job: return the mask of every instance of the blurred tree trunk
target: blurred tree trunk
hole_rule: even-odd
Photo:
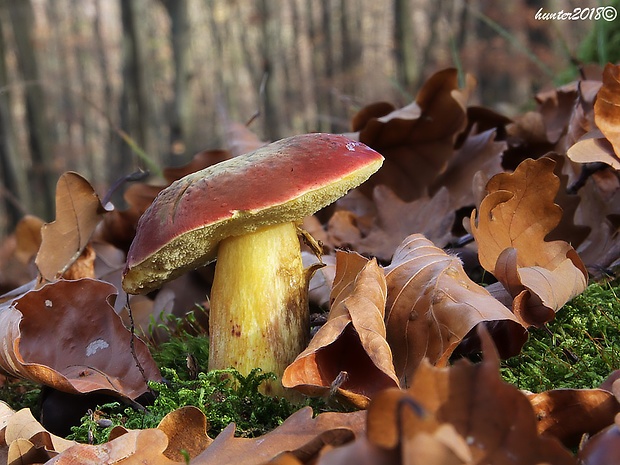
[[[152,160],[156,160],[154,139],[151,135],[151,108],[149,102],[149,93],[147,88],[146,71],[147,58],[139,29],[140,25],[144,23],[145,13],[145,0],[119,0],[120,4],[123,33],[122,61],[123,65],[123,85],[121,99],[121,127],[133,140]],[[112,172],[119,177],[134,171],[136,165],[144,169],[148,168],[141,159],[134,164],[135,154],[127,144],[121,144],[120,157],[113,158],[118,162]]]
[[[262,39],[260,47],[263,63],[263,72],[266,76],[267,81],[264,89],[262,110],[264,129],[264,133],[267,139],[273,141],[277,140],[281,138],[280,117],[280,102],[278,98],[280,94],[277,82],[275,64],[281,64],[282,57],[277,55],[278,44],[277,29],[276,27],[277,21],[274,21],[274,12],[271,7],[277,4],[268,0],[261,0],[258,4],[258,9],[261,19],[261,31]]]
[[[346,132],[350,129],[349,124],[350,117],[356,112],[353,108],[353,99],[357,92],[357,76],[361,67],[362,53],[361,41],[362,21],[362,14],[361,9],[346,0],[341,0],[340,22],[341,42],[341,58],[340,62],[341,70],[341,89],[344,99],[344,115],[347,122],[346,126],[338,129],[342,132]]]
[[[323,82],[324,68],[325,63],[323,57],[322,51],[324,46],[324,38],[319,32],[319,27],[314,12],[314,8],[316,4],[314,0],[306,0],[306,17],[308,24],[308,34],[311,50],[311,73],[313,85],[317,116],[316,125],[316,131],[325,132],[329,132],[327,117],[329,111],[326,105],[325,91]]]
[[[191,62],[190,45],[191,34],[189,16],[189,0],[161,0],[167,11],[171,24],[171,41],[175,73],[173,86],[174,92],[170,116],[170,149],[167,164],[171,164],[175,157],[185,154],[188,150],[192,153],[196,152],[199,148],[194,146],[189,138],[191,137],[192,103],[190,91],[191,73],[190,66]]]
[[[3,8],[8,9],[15,42],[17,63],[23,80],[25,84],[26,116],[29,132],[29,145],[32,163],[28,171],[28,179],[32,197],[36,201],[31,205],[33,213],[46,220],[52,220],[54,211],[56,175],[53,170],[53,164],[52,125],[47,116],[46,96],[41,85],[33,35],[34,31],[34,12],[30,0],[21,0],[17,2],[2,0]]]
[[[94,2],[95,12],[93,20],[93,30],[95,62],[94,70],[101,77],[102,83],[101,110],[104,116],[107,130],[105,135],[102,135],[103,145],[105,148],[101,157],[93,162],[95,172],[99,174],[98,178],[104,181],[107,186],[113,183],[114,172],[109,164],[109,158],[106,154],[119,154],[122,141],[118,135],[113,124],[112,115],[115,114],[115,100],[109,73],[108,55],[106,51],[106,44],[104,37],[102,23],[102,2],[108,0],[97,0]]]
[[[416,63],[416,47],[418,46],[414,39],[411,0],[393,0],[394,29],[393,30],[393,49],[396,68],[396,78],[399,85],[406,91],[410,91],[413,84],[417,78],[418,70]]]
[[[24,213],[23,205],[30,205],[29,192],[23,165],[17,153],[11,114],[11,92],[0,92],[0,172],[2,187],[1,197],[6,220],[2,225],[7,231],[12,231]],[[8,76],[5,58],[7,57],[3,26],[0,20],[0,86],[3,88],[8,85]]]

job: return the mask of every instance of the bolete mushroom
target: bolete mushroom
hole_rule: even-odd
[[[288,138],[269,144],[250,153],[227,160],[179,179],[161,192],[139,220],[136,234],[128,253],[122,286],[129,294],[145,293],[182,274],[217,259],[210,299],[209,329],[210,337],[209,369],[234,367],[244,375],[258,367],[281,376],[284,370],[305,347],[309,336],[309,320],[307,296],[307,277],[302,264],[297,225],[303,218],[330,204],[369,178],[382,165],[383,157],[365,145],[340,135],[326,134],[307,134]],[[274,394],[283,394],[279,381],[265,390]]]

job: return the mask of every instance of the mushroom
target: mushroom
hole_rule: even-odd
[[[309,338],[309,317],[307,297],[308,273],[303,269],[297,227],[303,218],[330,204],[368,179],[382,165],[383,157],[365,145],[340,135],[326,134],[308,134],[289,137],[262,147],[250,153],[227,160],[179,179],[161,192],[139,220],[135,237],[129,249],[122,284],[125,291],[132,294],[147,293],[184,273],[217,259],[210,298],[209,329],[210,340],[209,369],[222,369],[233,367],[244,375],[257,367],[281,377],[284,370],[306,346]],[[265,387],[265,393],[281,396],[284,392],[279,380]]]

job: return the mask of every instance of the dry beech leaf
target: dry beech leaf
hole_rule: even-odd
[[[587,439],[578,452],[577,456],[579,460],[580,465],[609,465],[618,463],[620,444],[620,413],[615,418],[615,422],[604,429],[595,435]]]
[[[184,449],[192,460],[208,447],[213,441],[207,434],[207,420],[203,412],[199,409],[193,406],[184,406],[169,413],[162,419],[157,428],[163,431],[167,435],[169,443],[163,453],[167,457],[172,460],[183,461],[185,457],[179,452]]]
[[[616,169],[620,169],[620,137],[620,65],[616,65],[609,63],[604,68],[602,79],[603,84],[598,93],[594,106],[594,119],[597,126],[612,145],[616,156]]]
[[[37,217],[32,215],[26,215],[17,223],[15,230],[15,235],[17,239],[17,247],[15,253],[16,257],[23,263],[29,263],[36,255],[41,245],[42,238],[41,235],[41,229],[44,224],[44,221]]]
[[[440,247],[446,245],[451,237],[450,233],[455,214],[451,204],[450,196],[447,188],[441,188],[432,197],[426,196],[407,203],[402,201],[388,186],[380,185],[373,189],[373,199],[376,205],[377,215],[376,222],[368,234],[357,242],[351,244],[356,251],[376,257],[384,261],[389,261],[396,249],[406,237],[414,233],[422,233]]]
[[[87,244],[96,227],[103,217],[105,211],[96,193],[88,181],[76,173],[68,172],[62,175],[58,181],[56,192],[56,220],[44,225],[41,230],[42,242],[38,253],[35,262],[43,279],[53,281],[61,277],[64,273],[80,255]]]
[[[464,337],[479,323],[487,321],[518,321],[511,311],[494,298],[483,288],[468,278],[458,257],[447,254],[422,235],[414,234],[406,239],[397,250],[390,266],[385,269],[388,288],[388,297],[386,313],[387,338],[393,352],[396,371],[403,387],[408,385],[414,372],[423,358],[427,357],[431,364],[445,365],[452,353]]]
[[[307,395],[336,395],[360,407],[365,407],[368,399],[380,390],[398,385],[393,366],[391,350],[385,338],[384,314],[386,294],[385,278],[383,272],[374,259],[370,261],[354,253],[338,252],[336,259],[336,274],[331,295],[331,310],[327,321],[314,336],[307,348],[286,368],[281,383],[288,388],[293,388]]]
[[[340,413],[329,412],[320,414],[313,418],[312,408],[306,407],[291,415],[278,427],[269,433],[260,437],[252,439],[234,437],[234,424],[229,425],[217,436],[209,447],[192,461],[192,465],[211,465],[232,464],[255,465],[263,464],[283,453],[290,452],[307,463],[313,458],[324,448],[329,446],[336,447],[351,441],[361,436],[365,425],[366,412]]]
[[[449,162],[446,171],[440,175],[431,187],[431,192],[437,192],[445,186],[449,192],[451,210],[455,211],[462,207],[476,205],[473,185],[473,180],[476,173],[482,171],[483,175],[488,178],[503,171],[501,164],[503,152],[507,149],[506,141],[495,142],[496,132],[494,128],[481,133],[469,135],[454,156]]]
[[[394,463],[422,463],[404,461],[411,460],[416,451],[414,447],[420,434],[433,436],[433,442],[426,441],[439,457],[447,457],[450,463],[509,465],[524,465],[548,463],[556,465],[576,465],[575,458],[554,439],[541,436],[537,432],[535,414],[527,398],[515,387],[501,380],[499,372],[499,359],[487,331],[481,331],[479,335],[482,341],[484,360],[475,365],[463,359],[446,368],[433,367],[427,360],[422,362],[411,380],[411,387],[406,390],[387,390],[376,396],[369,407],[367,421],[367,435],[370,442],[386,449],[400,447],[403,462]]]
[[[583,163],[603,162],[620,171],[620,160],[616,154],[613,145],[607,138],[603,137],[602,132],[598,129],[593,129],[580,138],[575,144],[568,148],[567,155],[573,162]]]
[[[46,460],[59,453],[73,446],[77,442],[68,440],[50,433],[35,419],[29,409],[25,408],[16,412],[8,419],[4,433],[4,440],[8,446],[18,441],[22,441],[14,453],[19,453],[26,444],[23,440],[29,442],[33,448],[42,449],[50,453]],[[11,451],[8,455],[11,456]]]
[[[488,193],[481,203],[478,218],[475,209],[471,218],[471,229],[477,243],[480,263],[488,271],[492,272],[513,297],[520,296],[520,305],[512,307],[525,326],[542,324],[553,319],[555,314],[567,301],[583,292],[587,284],[587,271],[574,249],[564,241],[545,242],[545,237],[559,224],[562,214],[561,208],[554,201],[560,181],[553,173],[555,162],[547,157],[536,160],[524,160],[513,173],[502,173],[491,178],[486,187]]]
[[[28,292],[0,310],[0,369],[13,376],[43,384],[67,393],[84,393],[101,390],[120,397],[135,399],[148,390],[130,350],[131,335],[111,306],[109,300],[116,292],[116,288],[110,284],[92,279],[82,279],[75,281],[60,280],[43,286],[39,289]],[[135,353],[148,380],[161,380],[161,375],[145,344],[136,338],[134,342]],[[50,345],[50,334],[55,335]]]
[[[411,201],[427,193],[427,188],[446,167],[449,159],[454,155],[454,145],[458,135],[467,127],[466,103],[469,95],[475,86],[475,80],[468,74],[465,88],[459,90],[457,69],[446,69],[436,73],[427,80],[420,90],[414,103],[380,117],[361,118],[353,117],[359,132],[358,140],[381,152],[385,159],[384,166],[361,189],[368,189],[380,184],[388,185],[403,201]]]
[[[31,442],[25,439],[19,439],[9,443],[7,454],[7,464],[21,464],[25,465],[30,464],[38,464],[46,462],[51,458],[51,454],[46,451],[43,447],[37,447]]]
[[[92,445],[78,444],[69,448],[49,461],[45,465],[65,465],[88,464],[111,465],[115,464],[130,465],[148,464],[153,465],[183,465],[186,461],[177,461],[171,460],[164,455],[168,442],[166,434],[158,429],[147,429],[143,430],[132,430],[110,441],[100,445]],[[192,461],[192,465],[200,463]]]
[[[612,393],[602,389],[556,389],[528,396],[536,414],[539,433],[553,436],[560,440],[566,447],[576,447],[584,434],[593,435],[613,423],[615,417],[620,411],[620,405]]]

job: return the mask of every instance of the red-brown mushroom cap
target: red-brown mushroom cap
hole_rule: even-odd
[[[161,192],[139,220],[136,235],[129,250],[123,278],[123,288],[129,293],[143,293],[157,288],[167,281],[214,260],[219,242],[226,237],[241,235],[269,225],[300,220],[337,200],[351,189],[361,184],[380,168],[384,159],[380,154],[363,144],[339,135],[327,134],[306,134],[283,139],[260,148],[253,152],[230,159],[189,175],[173,183]]]

